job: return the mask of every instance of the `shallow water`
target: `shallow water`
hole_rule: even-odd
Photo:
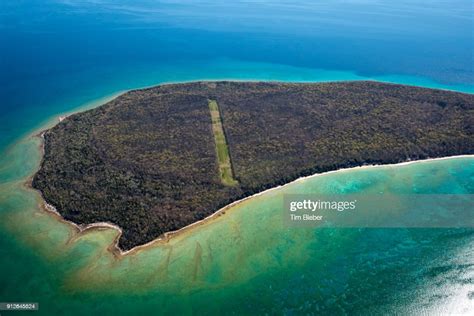
[[[172,239],[167,244],[156,244],[123,257],[117,257],[107,249],[118,235],[114,229],[95,229],[79,235],[74,228],[39,208],[40,196],[23,185],[37,168],[40,160],[39,139],[28,136],[36,129],[56,123],[58,114],[96,106],[121,91],[165,82],[214,79],[305,81],[359,80],[370,79],[474,93],[472,23],[472,0],[395,1],[327,1],[323,4],[305,1],[288,2],[274,1],[206,1],[197,6],[191,1],[71,1],[47,0],[40,2],[7,0],[0,2],[0,175],[0,301],[31,301],[40,303],[38,315],[77,314],[127,315],[141,313],[227,313],[231,310],[238,314],[327,312],[339,314],[398,313],[404,314],[456,312],[465,313],[474,311],[474,233],[472,229],[344,229],[288,228],[282,219],[283,193],[385,192],[390,193],[474,193],[474,158],[462,158],[345,171],[307,179],[251,199],[234,207],[223,216]]]
[[[0,274],[2,280],[1,297],[5,300],[39,301],[41,314],[60,313],[67,310],[67,314],[153,312],[222,312],[230,309],[240,313],[292,311],[297,312],[321,311],[330,312],[415,312],[432,309],[439,311],[448,306],[462,312],[474,307],[468,296],[474,289],[471,279],[474,269],[472,262],[474,229],[362,229],[290,228],[284,223],[282,195],[288,193],[421,193],[474,193],[474,158],[458,158],[417,163],[403,166],[385,166],[337,172],[303,180],[242,202],[233,207],[220,217],[173,238],[166,244],[156,243],[142,250],[123,256],[115,256],[108,249],[119,232],[112,229],[96,229],[80,234],[70,225],[39,209],[39,195],[24,187],[21,180],[35,169],[39,161],[38,138],[29,138],[10,150],[15,162],[1,170],[0,202],[0,220],[2,227],[0,238],[2,255]]]

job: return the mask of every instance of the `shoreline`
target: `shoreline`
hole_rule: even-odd
[[[120,94],[117,97],[128,92],[140,90],[145,90],[165,85],[171,85],[193,83],[204,83],[227,82],[236,82],[265,83],[298,84],[315,84],[340,83],[363,82],[370,82],[381,83],[391,85],[395,85],[413,87],[424,89],[437,90],[445,91],[464,94],[473,95],[474,91],[470,92],[440,87],[424,86],[408,83],[401,83],[388,80],[384,80],[366,77],[359,79],[324,80],[315,81],[309,80],[297,80],[289,81],[269,79],[239,79],[233,78],[211,79],[202,79],[178,81],[166,81],[159,83],[131,89],[127,90],[122,90]]]
[[[67,111],[57,113],[41,121],[37,124],[27,131],[22,133],[18,136],[14,138],[12,142],[8,144],[4,147],[0,149],[0,153],[7,155],[15,146],[31,137],[35,137],[39,136],[59,123],[63,120],[72,115],[78,113],[93,109],[103,105],[115,99],[123,94],[136,89],[132,89],[130,90],[118,90],[118,91],[104,96],[99,98],[88,101],[79,106]]]
[[[343,168],[301,177],[287,183],[271,188],[265,190],[235,201],[225,206],[206,217],[200,220],[174,231],[167,232],[160,236],[144,244],[136,246],[128,250],[123,250],[118,246],[118,242],[123,232],[121,227],[110,222],[99,222],[88,224],[78,224],[65,219],[57,210],[54,206],[46,202],[42,196],[41,192],[35,189],[28,182],[28,188],[32,189],[40,194],[41,200],[40,208],[53,215],[62,222],[69,224],[75,228],[79,234],[91,229],[96,229],[107,228],[116,230],[118,234],[111,245],[108,247],[112,253],[124,256],[134,252],[138,252],[156,244],[157,245],[168,242],[171,238],[176,237],[197,228],[202,225],[212,223],[212,220],[216,219],[224,215],[234,207],[249,200],[273,191],[279,190],[287,186],[313,178],[327,175],[335,173],[346,172],[368,169],[405,166],[420,163],[427,163],[427,162],[467,158],[474,158],[474,154],[470,155],[458,155],[435,158],[430,158],[418,160],[413,160],[390,164],[373,164],[347,168]]]
[[[38,193],[41,199],[40,208],[50,214],[54,214],[58,219],[65,223],[71,224],[79,234],[90,229],[111,228],[119,232],[113,243],[109,248],[113,253],[122,256],[141,250],[156,243],[167,243],[172,237],[180,235],[196,227],[207,223],[214,219],[224,215],[226,211],[240,203],[269,192],[300,181],[318,176],[325,175],[336,172],[341,172],[367,168],[401,166],[421,162],[449,159],[468,158],[474,158],[474,154],[470,155],[459,155],[435,158],[430,158],[418,160],[410,160],[398,163],[388,164],[379,164],[365,165],[347,168],[343,168],[301,177],[287,183],[271,188],[262,191],[233,202],[225,206],[206,217],[200,220],[174,231],[167,232],[160,236],[144,244],[136,246],[128,250],[121,249],[118,245],[118,241],[123,232],[122,228],[110,222],[98,222],[84,225],[75,223],[64,218],[53,205],[47,203],[44,199],[41,192],[33,188],[31,183],[34,176],[41,166],[44,156],[44,134],[50,129],[72,115],[78,113],[99,107],[129,92],[139,90],[144,90],[163,85],[171,85],[183,83],[197,83],[222,82],[226,81],[237,82],[251,82],[294,83],[305,83],[309,84],[313,83],[348,82],[378,82],[386,84],[409,86],[414,86],[409,84],[402,84],[371,79],[320,81],[315,82],[309,81],[305,82],[293,81],[265,80],[242,80],[231,79],[227,80],[197,80],[173,82],[165,82],[140,88],[120,91],[94,101],[89,102],[80,107],[70,111],[61,113],[49,119],[40,127],[35,129],[28,137],[38,137],[41,141],[40,146],[41,158],[38,166],[34,172],[26,178],[25,185],[30,189]],[[443,90],[452,91],[458,93],[471,94],[471,93],[452,90],[419,86],[415,86],[424,89]],[[12,147],[17,143],[15,142]]]

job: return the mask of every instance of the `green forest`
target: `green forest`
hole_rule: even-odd
[[[125,250],[152,240],[167,232],[176,230],[208,216],[233,201],[310,174],[367,164],[395,163],[410,160],[474,153],[474,96],[455,92],[365,81],[349,82],[304,84],[253,82],[200,82],[164,85],[151,88],[131,91],[97,108],[70,116],[45,133],[45,153],[40,169],[33,179],[33,187],[40,190],[45,200],[56,207],[65,218],[79,224],[109,221],[124,229],[118,245]]]

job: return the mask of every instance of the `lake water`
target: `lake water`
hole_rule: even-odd
[[[304,313],[310,311],[364,314],[388,311],[404,313],[456,311],[466,313],[474,309],[474,230],[467,229],[290,229],[281,222],[282,193],[341,192],[376,192],[381,189],[389,193],[474,193],[474,158],[462,158],[334,173],[296,183],[240,204],[219,219],[171,240],[169,244],[152,246],[136,254],[117,258],[107,250],[117,233],[110,229],[91,232],[78,236],[72,227],[39,210],[39,196],[21,185],[39,165],[38,139],[28,137],[34,130],[51,122],[53,117],[80,107],[91,107],[120,91],[166,82],[207,79],[241,79],[295,81],[322,81],[371,79],[474,93],[472,6],[471,0],[439,1],[332,0],[317,4],[309,1],[199,1],[76,1],[7,1],[0,4],[0,301],[40,301],[40,314],[108,314],[198,312],[222,313],[229,310],[245,314],[269,312]]]

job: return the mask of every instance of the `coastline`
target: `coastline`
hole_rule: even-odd
[[[128,92],[135,90],[141,90],[151,88],[158,85],[152,85],[146,87],[122,91],[113,94],[95,101],[90,102],[74,110],[57,115],[48,120],[46,124],[39,128],[28,137],[39,137],[41,140],[40,144],[41,158],[39,164],[35,171],[26,179],[25,183],[28,188],[38,193],[41,198],[40,208],[50,214],[52,213],[61,221],[70,224],[76,229],[79,234],[91,229],[111,228],[116,230],[118,234],[113,243],[109,248],[113,253],[122,256],[139,251],[154,244],[166,243],[172,238],[182,234],[209,222],[223,215],[231,208],[250,199],[267,193],[297,182],[303,181],[310,178],[333,173],[369,168],[400,166],[421,162],[449,159],[468,158],[474,158],[474,155],[462,155],[434,158],[430,158],[419,160],[410,160],[398,163],[390,164],[381,164],[365,165],[328,171],[298,178],[290,182],[271,188],[265,190],[235,201],[225,206],[206,217],[200,220],[174,231],[167,232],[153,240],[141,245],[136,246],[128,250],[122,250],[118,245],[118,241],[123,232],[121,227],[109,222],[99,222],[83,225],[64,219],[54,206],[45,201],[40,191],[33,188],[31,184],[34,175],[41,167],[44,155],[44,133],[71,115],[85,111],[102,105]],[[275,80],[219,80],[217,81],[254,82],[276,82],[293,83]],[[381,82],[387,83],[387,82],[375,80],[341,80],[336,82],[368,81]],[[159,84],[159,86],[176,84],[184,82],[167,82]],[[196,80],[187,82],[211,82],[216,80]],[[416,86],[421,88],[428,89],[443,90],[441,89]],[[389,84],[400,85],[405,85],[397,83],[389,82]],[[460,93],[470,94],[470,93],[451,90]]]
[[[128,250],[123,250],[118,246],[118,242],[123,232],[122,228],[110,222],[98,222],[89,224],[81,225],[65,219],[57,210],[54,206],[46,202],[43,198],[42,193],[31,186],[31,182],[32,176],[28,178],[27,185],[29,189],[33,190],[39,194],[41,198],[40,208],[45,211],[54,216],[59,220],[72,226],[76,229],[78,234],[85,232],[91,229],[112,229],[117,230],[118,234],[109,248],[113,253],[121,256],[125,256],[131,253],[138,252],[151,246],[167,243],[170,239],[191,231],[205,224],[210,224],[213,220],[225,215],[227,211],[238,205],[258,196],[266,194],[270,192],[279,190],[287,186],[313,178],[341,172],[347,172],[367,169],[371,168],[399,167],[413,164],[454,159],[470,158],[474,158],[474,154],[469,155],[458,155],[434,158],[430,158],[418,160],[410,160],[398,163],[388,164],[374,164],[338,169],[306,176],[300,177],[290,182],[271,188],[265,190],[235,201],[219,209],[210,215],[200,220],[174,231],[167,232],[153,240],[141,245],[136,246]],[[41,138],[41,148],[43,148],[44,143],[42,135],[36,135]]]
[[[298,178],[290,182],[259,192],[244,198],[233,202],[227,205],[201,220],[188,225],[178,230],[165,233],[163,237],[159,237],[147,243],[131,248],[130,250],[124,251],[118,247],[118,239],[120,235],[117,238],[114,245],[121,255],[126,255],[126,254],[141,250],[155,243],[168,242],[170,238],[174,237],[187,232],[202,225],[209,223],[214,219],[226,214],[226,211],[228,211],[235,206],[251,199],[283,188],[286,186],[312,178],[340,172],[345,172],[372,168],[395,167],[419,163],[452,159],[474,158],[474,154],[472,155],[461,155],[436,158],[430,158],[419,160],[415,160],[392,164],[386,164],[366,165],[348,168],[344,168],[311,175]],[[95,227],[110,227],[117,228],[121,235],[122,229],[114,224],[106,223],[96,223],[87,225],[85,229]]]

